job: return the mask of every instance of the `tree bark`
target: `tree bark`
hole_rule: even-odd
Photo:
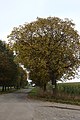
[[[6,90],[6,85],[5,87],[5,92]]]
[[[4,86],[2,86],[2,91],[4,91]]]
[[[56,81],[55,76],[53,71],[51,71],[50,74],[52,85],[52,89],[54,97],[56,94]]]
[[[46,89],[46,82],[43,87],[45,93]]]
[[[9,90],[9,85],[8,87],[8,92]]]
[[[52,88],[53,94],[55,97],[56,93],[56,80],[54,79],[52,79]]]

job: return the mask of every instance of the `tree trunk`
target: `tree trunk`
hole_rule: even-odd
[[[5,92],[6,90],[6,85],[5,87]]]
[[[55,97],[56,93],[56,80],[54,79],[52,79],[52,86],[53,94]]]
[[[4,91],[4,86],[2,86],[2,91]]]
[[[53,94],[55,97],[56,93],[56,81],[55,76],[53,71],[51,71],[50,74],[51,81],[52,83],[52,88]]]
[[[46,82],[43,87],[45,93],[46,89]]]
[[[9,85],[8,87],[8,92],[9,90]]]

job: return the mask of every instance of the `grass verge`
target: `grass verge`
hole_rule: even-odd
[[[3,94],[13,93],[14,92],[18,90],[16,89],[9,89],[11,90],[1,91],[0,90],[0,95]]]
[[[37,87],[36,87],[34,88],[33,88],[30,92],[28,96],[28,98],[40,100],[54,102],[61,103],[72,104],[76,105],[80,105],[80,98],[73,96],[69,96],[68,94],[64,95],[66,94],[60,94],[60,93],[55,96],[54,96],[49,92],[43,92],[43,90]]]

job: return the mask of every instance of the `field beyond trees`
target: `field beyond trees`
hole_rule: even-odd
[[[45,100],[55,102],[67,103],[72,104],[80,105],[80,82],[78,83],[79,82],[75,83],[58,83],[57,86],[57,91],[56,96],[53,96],[52,91],[51,85],[48,85],[47,87],[47,91],[45,92],[43,92],[43,90],[37,87],[33,89],[32,90],[29,94],[30,99],[31,98]]]

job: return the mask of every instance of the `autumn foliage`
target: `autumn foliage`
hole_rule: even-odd
[[[44,90],[46,90],[46,84],[50,81],[52,81],[52,83],[54,91],[55,91],[56,85],[56,81],[58,81],[62,79],[71,79],[76,73],[77,68],[79,67],[80,61],[78,57],[78,55],[80,48],[80,37],[78,33],[75,29],[75,25],[71,20],[67,19],[62,20],[62,19],[55,17],[49,17],[47,18],[37,18],[37,20],[33,22],[26,24],[18,26],[20,27],[15,27],[9,36],[8,36],[10,44],[9,44],[12,49],[15,50],[16,54],[16,58],[17,62],[23,63],[25,67],[29,67],[30,68],[30,72],[31,78],[35,84],[39,86],[44,87]]]

